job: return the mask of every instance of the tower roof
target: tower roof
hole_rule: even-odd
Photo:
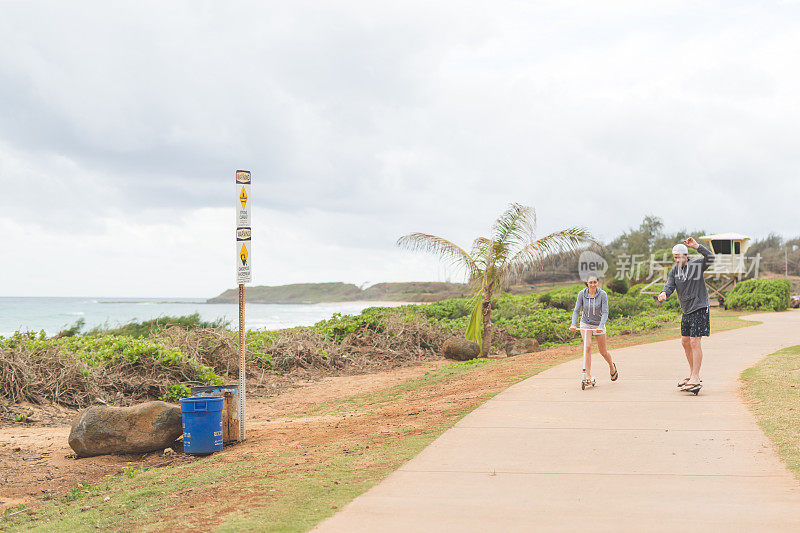
[[[702,236],[699,239],[706,240],[749,240],[751,237],[742,234],[734,233],[723,233],[719,234],[706,235]]]

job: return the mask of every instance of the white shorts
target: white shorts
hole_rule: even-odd
[[[582,329],[587,329],[591,328],[591,332],[593,336],[604,335],[606,334],[606,330],[604,326],[603,328],[599,328],[596,326],[592,326],[581,322],[579,327]],[[602,331],[601,333],[597,333],[597,329],[601,329]]]

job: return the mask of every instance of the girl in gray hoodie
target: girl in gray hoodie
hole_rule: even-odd
[[[591,380],[591,335],[596,338],[599,351],[608,364],[612,381],[616,381],[618,377],[617,369],[606,347],[606,331],[605,326],[609,311],[607,294],[600,287],[598,277],[593,275],[588,278],[586,283],[587,287],[579,292],[573,312],[570,330],[577,331],[576,324],[580,318],[580,326],[582,338],[585,335],[589,336],[587,344],[586,367],[586,378]]]

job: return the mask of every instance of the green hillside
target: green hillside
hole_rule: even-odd
[[[264,286],[248,287],[246,293],[248,303],[306,303],[364,301],[384,301],[429,302],[467,296],[469,292],[466,285],[442,282],[379,283],[363,290],[356,285],[338,282],[329,283],[306,283],[275,286]],[[230,289],[215,297],[210,299],[206,303],[237,303],[237,289]]]

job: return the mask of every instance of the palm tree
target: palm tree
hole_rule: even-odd
[[[585,228],[572,227],[537,238],[535,234],[536,218],[535,210],[529,206],[513,203],[493,224],[490,238],[480,237],[476,238],[469,253],[449,240],[433,235],[422,233],[411,233],[398,239],[397,244],[402,248],[433,253],[445,260],[466,270],[469,283],[474,290],[472,313],[465,338],[475,341],[481,348],[481,356],[487,356],[491,347],[491,300],[494,292],[508,287],[510,281],[526,270],[539,267],[543,260],[556,254],[576,252],[581,245],[594,240]]]

